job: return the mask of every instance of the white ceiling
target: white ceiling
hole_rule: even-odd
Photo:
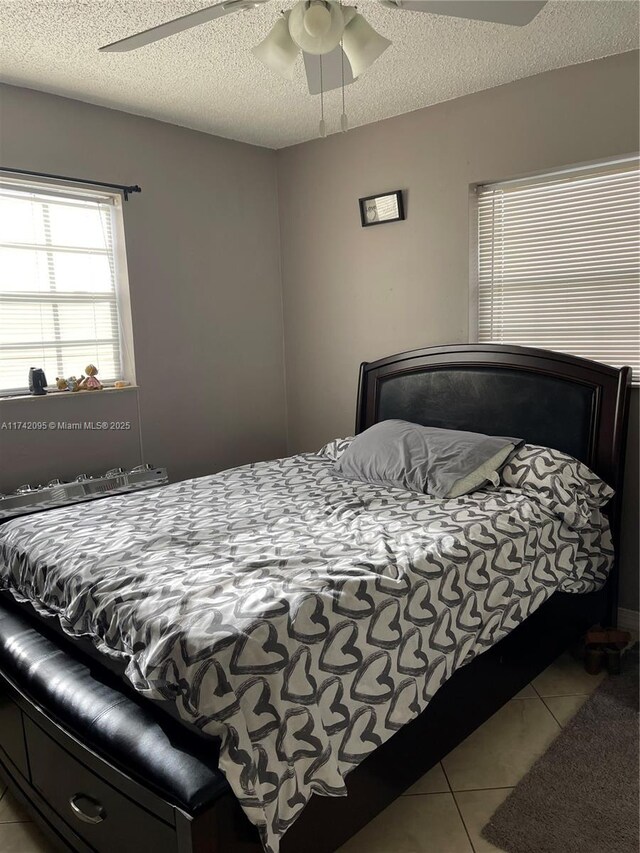
[[[292,0],[273,0],[255,11],[230,15],[130,53],[98,54],[99,46],[211,4],[204,0],[0,0],[0,77],[4,82],[51,92],[247,142],[279,149],[318,136],[319,98],[308,96],[301,58],[292,84],[267,71],[253,56],[249,49],[264,37],[281,9],[293,5]],[[639,3],[634,0],[551,0],[532,23],[522,28],[387,9],[370,0],[359,0],[358,7],[377,30],[394,43],[356,83],[346,89],[350,126],[366,124],[552,69],[638,48]],[[324,96],[328,132],[338,131],[341,110],[339,90]]]

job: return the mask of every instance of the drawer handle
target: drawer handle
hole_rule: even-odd
[[[76,794],[70,798],[69,803],[72,811],[77,818],[82,821],[89,824],[97,824],[102,822],[106,817],[106,812],[104,808],[99,802],[88,796],[83,794]],[[78,801],[84,801],[90,805],[94,814],[88,813],[81,808]]]

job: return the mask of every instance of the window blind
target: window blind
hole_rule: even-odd
[[[88,364],[95,364],[102,382],[122,377],[121,341],[117,294],[118,262],[114,238],[114,216],[121,210],[116,206],[117,196],[75,189],[41,187],[21,181],[0,181],[0,396],[18,393],[27,390],[29,367],[42,367],[51,386],[57,377],[81,376]]]
[[[640,173],[637,158],[618,164],[573,170],[541,178],[480,186],[477,191],[478,237],[478,340],[482,342],[503,342],[561,351],[616,366],[631,365],[634,385],[640,380]]]

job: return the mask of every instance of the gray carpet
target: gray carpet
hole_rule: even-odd
[[[481,833],[485,839],[508,853],[639,853],[638,789],[638,645],[623,656],[623,674],[608,677],[582,707],[492,817]]]

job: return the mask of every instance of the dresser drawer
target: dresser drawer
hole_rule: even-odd
[[[29,719],[25,717],[25,732],[33,785],[57,814],[98,853],[139,853],[149,851],[172,853],[177,847],[175,830],[118,791],[69,754]]]
[[[0,758],[8,757],[22,775],[28,778],[29,773],[25,746],[22,714],[20,710],[3,691],[0,685]]]

